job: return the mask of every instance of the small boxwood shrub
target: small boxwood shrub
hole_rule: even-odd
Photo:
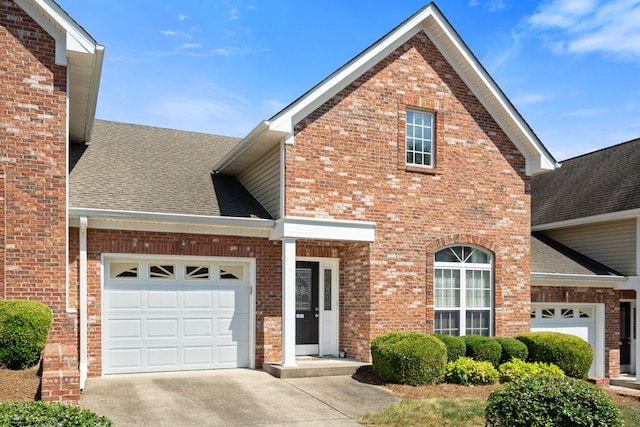
[[[523,342],[518,340],[514,338],[506,337],[494,337],[493,339],[499,343],[502,347],[502,351],[501,358],[499,363],[502,364],[516,358],[516,359],[527,360],[528,355],[528,351],[527,347]]]
[[[589,370],[594,358],[594,353],[589,343],[578,337],[573,335],[554,332],[527,332],[516,336],[515,338],[521,341],[527,346],[529,353],[527,361],[536,362],[554,363],[564,371],[566,375],[574,378],[587,379]]]
[[[461,357],[456,360],[447,364],[445,372],[445,382],[464,385],[485,385],[497,383],[499,378],[498,372],[490,362],[486,361],[476,361],[468,357]]]
[[[35,365],[39,360],[46,343],[52,320],[52,312],[48,307],[41,303],[33,301],[15,300],[2,300],[0,304],[0,364],[10,369],[24,369]]]
[[[537,426],[622,426],[619,412],[606,394],[596,386],[585,381],[566,377],[550,376],[527,377],[505,384],[497,389],[490,395],[485,411],[486,425],[496,427]]]
[[[454,361],[461,357],[465,356],[466,352],[466,344],[464,340],[460,337],[441,334],[433,335],[441,340],[446,346],[447,350],[447,358],[448,362]]]
[[[501,364],[498,369],[500,377],[500,381],[504,383],[509,382],[529,376],[564,376],[564,372],[560,368],[553,364],[549,364],[541,362],[528,362],[515,358],[508,362]]]
[[[442,381],[447,359],[447,352],[445,344],[434,336],[418,332],[389,332],[377,336],[372,340],[371,349],[373,370],[384,381],[401,384],[420,385]]]
[[[466,344],[466,356],[478,361],[488,361],[496,368],[499,364],[502,353],[502,348],[500,344],[492,338],[483,336],[470,335],[462,337]]]
[[[55,402],[35,401],[28,401],[26,402],[16,402],[0,403],[0,425],[5,426],[27,426],[31,427],[42,426],[55,426],[78,427],[92,426],[109,427],[114,425],[108,418],[99,416],[93,412]]]

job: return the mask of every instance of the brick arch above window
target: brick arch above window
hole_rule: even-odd
[[[426,248],[428,255],[432,255],[437,251],[445,246],[470,244],[475,245],[490,251],[495,254],[496,250],[496,246],[493,241],[483,236],[467,234],[450,234],[427,242]]]

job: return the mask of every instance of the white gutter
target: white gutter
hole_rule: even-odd
[[[90,83],[86,117],[92,118],[86,121],[84,131],[84,141],[91,141],[94,123],[93,119],[95,116],[96,110],[103,63],[104,59],[104,46],[96,45],[95,54],[93,62],[93,70]]]
[[[87,311],[88,307],[87,286],[87,233],[88,221],[86,216],[80,217],[79,240],[79,276],[80,288],[79,292],[80,316],[80,378],[80,390],[84,389],[85,382],[87,378],[88,370],[88,318]]]
[[[574,219],[549,223],[533,226],[531,227],[531,231],[542,231],[552,229],[575,226],[588,224],[605,221],[640,218],[640,209],[631,209],[633,210],[622,211]]]
[[[609,282],[626,282],[629,278],[625,276],[615,276],[593,275],[568,274],[558,273],[549,273],[531,272],[531,278],[541,279],[562,280],[596,281]]]
[[[225,217],[202,215],[179,214],[150,212],[115,210],[87,208],[79,208],[69,207],[69,217],[86,217],[127,221],[138,221],[159,222],[183,224],[216,225],[214,226],[231,226],[249,228],[259,228],[270,229],[275,225],[275,221],[270,219]]]

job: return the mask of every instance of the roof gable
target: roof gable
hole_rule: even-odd
[[[434,44],[526,159],[526,173],[530,175],[543,171],[552,170],[555,166],[555,160],[534,133],[444,17],[434,3],[430,3],[346,64],[267,121],[260,123],[241,143],[216,165],[215,169],[234,174],[244,169],[276,143],[285,138],[285,143],[294,144],[294,125],[322,105],[405,43],[419,32],[424,31]]]
[[[583,219],[640,210],[640,138],[564,161],[555,171],[532,177],[532,226],[536,226]]]

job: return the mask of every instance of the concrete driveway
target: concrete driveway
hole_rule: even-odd
[[[292,425],[316,426],[359,425],[355,420],[359,415],[378,411],[400,400],[390,392],[380,387],[360,383],[348,376],[339,376],[287,379],[277,379],[263,371],[242,369],[180,373],[144,374],[122,375],[88,379],[80,400],[80,406],[110,418],[118,426],[288,426]]]

